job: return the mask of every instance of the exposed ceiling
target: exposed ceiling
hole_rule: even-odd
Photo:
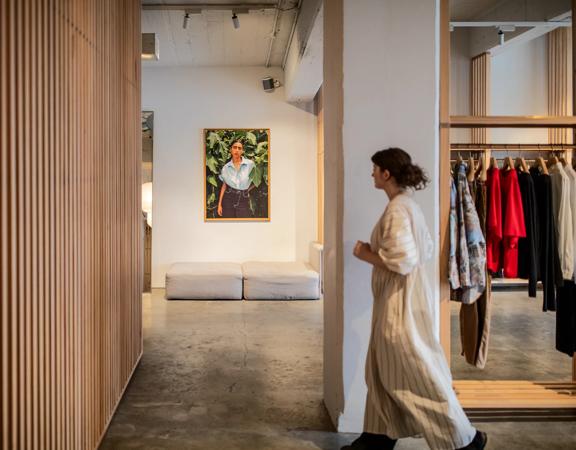
[[[241,28],[235,29],[232,22],[232,10],[205,9],[199,14],[190,14],[186,29],[183,28],[184,10],[154,10],[142,9],[142,33],[156,33],[159,44],[159,61],[143,61],[143,66],[261,66],[265,65],[273,35],[276,9],[272,8],[253,10],[237,13]],[[293,23],[296,16],[298,0],[282,0],[279,8],[287,11],[279,11],[276,29],[276,37],[273,42],[270,58],[270,66],[280,66],[283,60]],[[276,3],[272,0],[227,0],[223,1],[213,0],[142,0],[144,6],[167,4],[172,5],[210,5],[221,4],[240,5],[270,3]]]

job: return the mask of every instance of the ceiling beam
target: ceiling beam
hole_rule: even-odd
[[[506,40],[504,44],[495,46],[489,49],[488,52],[493,56],[500,54],[514,47],[538,38],[564,25],[558,25],[565,23],[571,23],[571,10],[554,18],[548,22],[552,25],[535,27]],[[570,22],[566,21],[570,20]]]
[[[227,10],[225,11],[249,10],[276,9],[276,2],[269,2],[267,3],[239,3],[235,4],[231,3],[223,3],[219,4],[207,3],[170,4],[142,4],[142,10],[177,10],[181,11],[192,10]]]
[[[541,21],[537,22],[521,21],[481,21],[477,22],[450,22],[451,27],[498,27],[502,26],[529,27],[548,27],[552,26],[557,27],[568,27],[572,26],[571,21]]]

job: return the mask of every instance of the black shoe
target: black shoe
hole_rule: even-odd
[[[476,433],[472,442],[468,445],[467,446],[456,450],[482,450],[486,447],[488,439],[486,433],[480,431],[476,431]]]
[[[349,445],[342,447],[341,450],[392,450],[394,447],[397,441],[392,439],[385,435],[376,434],[368,433],[364,432],[354,441]]]

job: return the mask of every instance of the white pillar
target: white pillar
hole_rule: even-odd
[[[384,210],[387,200],[384,193],[373,188],[371,155],[378,150],[393,146],[401,147],[411,154],[415,162],[426,169],[432,180],[431,185],[416,197],[423,209],[430,229],[434,236],[439,236],[438,178],[439,56],[439,0],[331,0],[325,2],[324,49],[325,135],[325,188],[326,194],[325,217],[326,283],[325,304],[325,401],[331,416],[340,432],[360,432],[362,428],[365,397],[364,366],[370,331],[372,300],[370,281],[370,267],[354,258],[351,252],[356,240],[369,241],[372,228]],[[439,298],[438,263],[429,266],[430,282]]]

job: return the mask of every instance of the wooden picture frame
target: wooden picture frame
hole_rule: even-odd
[[[270,128],[204,128],[202,132],[204,173],[203,181],[204,185],[204,222],[269,222],[271,218],[271,172],[270,168],[271,142]],[[231,161],[231,144],[238,139],[243,143],[243,158],[248,159],[253,166],[249,173],[250,183],[246,196],[232,186],[223,193],[223,210],[219,210],[220,197],[223,183],[222,178],[222,168]],[[237,195],[241,202],[235,202],[240,208],[230,208],[230,198],[226,199],[226,195],[233,196]],[[245,183],[246,171],[241,177]]]

